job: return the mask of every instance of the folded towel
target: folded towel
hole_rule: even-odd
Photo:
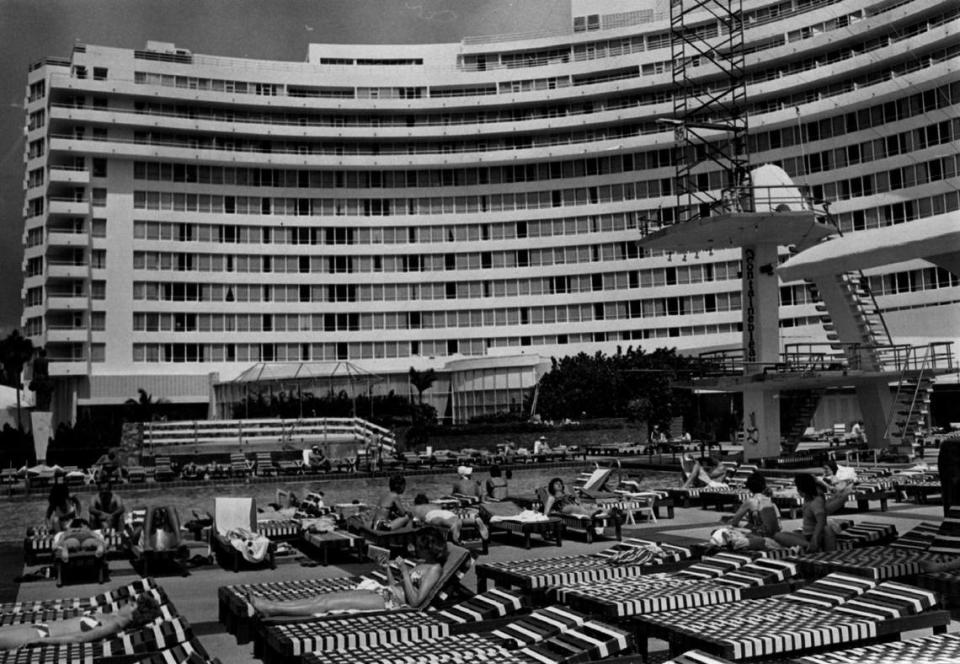
[[[490,519],[490,523],[496,523],[502,521],[525,522],[523,523],[541,522],[549,520],[548,516],[542,513],[531,510],[522,510],[519,514],[508,516],[492,516]]]

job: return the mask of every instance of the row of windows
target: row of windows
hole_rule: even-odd
[[[135,281],[133,291],[135,300],[217,302],[346,302],[409,301],[463,298],[472,299],[534,296],[642,288],[738,279],[740,262],[732,262],[673,268],[581,275],[564,275],[519,279],[437,283],[335,284],[229,284]]]
[[[467,328],[574,323],[602,320],[617,320],[738,311],[740,307],[740,292],[728,292],[702,295],[548,307],[505,308],[463,311],[439,311],[303,314],[246,314],[134,313],[133,318],[133,331],[216,332],[332,332],[376,330]]]
[[[668,196],[672,195],[672,177],[660,179],[557,190],[423,198],[291,198],[202,194],[135,190],[134,195],[134,210],[164,210],[227,214],[304,216],[375,216],[465,214],[603,204]],[[718,189],[725,185],[721,180],[722,172],[710,173],[709,189]]]
[[[138,270],[258,273],[294,273],[301,274],[433,272],[534,267],[569,264],[617,261],[640,258],[640,252],[636,242],[621,243],[487,252],[432,254],[411,254],[376,256],[352,256],[340,254],[334,256],[234,255],[180,252],[134,252],[133,267]]]
[[[631,152],[610,156],[504,166],[439,169],[370,171],[304,170],[210,166],[167,162],[134,162],[134,180],[235,185],[246,187],[276,187],[322,189],[345,188],[421,188],[473,186],[608,175],[618,173],[672,167],[672,151],[667,148],[645,152]]]
[[[431,243],[435,244],[561,236],[568,236],[625,231],[640,228],[645,221],[639,211],[542,220],[525,220],[494,223],[420,226],[372,227],[257,226],[135,220],[134,225],[134,237],[138,239],[189,242],[216,242],[220,244],[339,245],[370,245]]]
[[[942,194],[875,207],[836,214],[837,223],[841,231],[845,232],[884,227],[942,214],[960,209],[960,191],[955,189]]]
[[[904,271],[869,277],[869,288],[876,295],[890,295],[894,294],[960,286],[960,277],[942,268],[933,267],[918,270]]]
[[[945,157],[851,178],[832,181],[822,185],[813,185],[812,192],[814,198],[831,201],[844,200],[904,189],[928,183],[955,177],[960,171],[960,155],[950,155]]]
[[[801,176],[807,173],[814,173],[833,170],[899,155],[903,155],[937,145],[947,144],[960,139],[960,119],[932,124],[905,132],[889,134],[876,139],[818,152],[811,152],[802,157],[788,158],[780,161],[780,166],[789,173]]]
[[[475,356],[484,355],[489,348],[532,347],[673,338],[693,336],[706,337],[741,332],[741,323],[720,323],[704,325],[628,330],[612,332],[595,332],[553,335],[439,340],[319,343],[216,344],[158,343],[133,343],[133,362],[247,362],[356,360],[424,356],[434,357],[459,354]],[[780,321],[783,327],[794,327],[819,324],[819,319],[814,317],[802,317]]]

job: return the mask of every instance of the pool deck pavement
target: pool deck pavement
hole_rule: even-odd
[[[325,578],[360,574],[370,569],[372,565],[336,559],[327,567],[317,565],[296,551],[295,555],[279,558],[276,570],[251,570],[234,573],[215,566],[206,566],[195,569],[187,577],[179,576],[174,572],[156,577],[183,616],[190,622],[199,638],[210,654],[229,664],[247,664],[255,661],[250,644],[238,646],[233,636],[226,633],[218,621],[217,588],[224,585],[298,579],[309,577]],[[23,601],[94,595],[109,587],[121,585],[139,576],[127,560],[110,560],[111,577],[107,584],[72,584],[57,588],[53,579],[21,583],[17,589],[9,584],[9,577],[0,582],[0,593],[4,601],[16,599]],[[675,518],[624,527],[624,535],[656,540],[672,538],[706,539],[725,513],[697,508],[677,508]],[[565,540],[561,549],[535,538],[531,550],[522,549],[520,538],[494,539],[488,555],[480,557],[480,561],[503,561],[595,552],[608,547],[612,542],[602,539],[589,545],[573,535]],[[943,509],[936,505],[891,502],[888,512],[871,511],[853,516],[857,520],[894,524],[899,532],[905,532],[921,521],[940,521]],[[22,549],[14,551],[13,544],[0,545],[0,557],[11,574],[22,568]],[[468,587],[475,588],[476,579],[472,570],[463,581]],[[799,519],[783,521],[785,529],[799,527]],[[667,649],[664,642],[653,642],[651,652]],[[954,620],[947,631],[960,631],[960,625]],[[930,633],[925,631],[903,636],[910,638]]]

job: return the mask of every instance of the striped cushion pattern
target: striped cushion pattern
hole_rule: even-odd
[[[130,603],[131,598],[122,598],[113,602],[100,604],[96,606],[80,607],[75,606],[63,607],[46,607],[31,611],[18,611],[7,613],[0,613],[0,625],[26,624],[41,623],[77,617],[91,611],[96,611],[104,613],[113,613]],[[165,618],[176,618],[176,611],[171,608],[164,592],[159,589],[153,589],[143,593],[152,595],[161,606],[161,611]]]
[[[893,538],[897,535],[896,527],[892,524],[887,524],[871,522],[862,522],[846,529],[837,535],[837,548],[858,548]]]
[[[833,573],[785,596],[777,598],[783,602],[797,603],[819,608],[829,609],[838,606],[848,600],[876,587],[873,581],[857,576],[840,573]]]
[[[528,616],[493,631],[490,635],[499,640],[501,644],[510,649],[522,648],[545,640],[575,628],[583,626],[588,620],[587,616],[562,606],[551,606],[534,611]]]
[[[257,532],[262,535],[270,539],[285,538],[291,538],[299,536],[302,531],[302,527],[300,523],[294,520],[280,519],[257,521]]]
[[[34,555],[47,554],[52,552],[55,535],[45,528],[28,529],[28,533],[24,541],[25,550],[29,553]],[[119,550],[123,544],[123,537],[120,531],[109,529],[105,529],[101,531],[105,544],[105,550],[108,552]]]
[[[430,615],[417,612],[395,612],[390,615],[350,616],[334,620],[325,620],[275,625],[266,628],[266,638],[273,648],[285,656],[301,656],[309,652],[358,649],[434,640],[449,636],[449,624],[433,619]]]
[[[132,596],[136,596],[146,591],[159,589],[153,577],[147,577],[94,596],[6,603],[0,604],[0,613],[4,614],[22,612],[34,612],[48,610],[56,610],[75,609],[88,610],[116,603]]]
[[[212,660],[198,640],[192,638],[192,640],[182,643],[170,648],[153,653],[149,658],[138,660],[139,664],[212,664],[217,660]]]
[[[547,664],[562,664],[589,659],[604,659],[627,651],[632,645],[631,635],[627,632],[600,622],[590,621],[579,627],[567,631],[544,641],[522,649],[519,652],[536,662]]]
[[[304,664],[451,664],[481,662],[496,662],[500,664],[531,664],[530,660],[507,650],[495,642],[476,634],[461,634],[446,639],[426,643],[392,644],[388,650],[380,649],[361,649],[338,652],[316,652],[306,655],[303,659]]]
[[[804,657],[795,660],[796,664],[907,664],[931,664],[948,662],[960,658],[960,633],[948,633],[911,640],[880,644]]]
[[[527,607],[527,600],[524,595],[498,588],[494,588],[463,601],[449,608],[437,611],[431,614],[434,618],[454,624],[463,624],[479,622],[509,615],[518,612]]]
[[[891,582],[885,582],[836,608],[836,612],[877,620],[889,619],[918,614],[936,605],[936,595],[932,592],[908,585]]]
[[[692,650],[667,660],[662,664],[733,664],[730,660],[707,653],[700,650]]]

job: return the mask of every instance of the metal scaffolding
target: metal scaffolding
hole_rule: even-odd
[[[673,117],[665,122],[675,125],[675,147],[677,210],[676,221],[683,222],[709,216],[715,206],[726,202],[728,211],[749,207],[749,197],[739,196],[742,189],[749,191],[749,159],[747,139],[748,129],[742,0],[671,0],[671,27],[672,77],[674,87]],[[716,171],[718,166],[722,174],[722,181],[711,180],[709,172]]]

